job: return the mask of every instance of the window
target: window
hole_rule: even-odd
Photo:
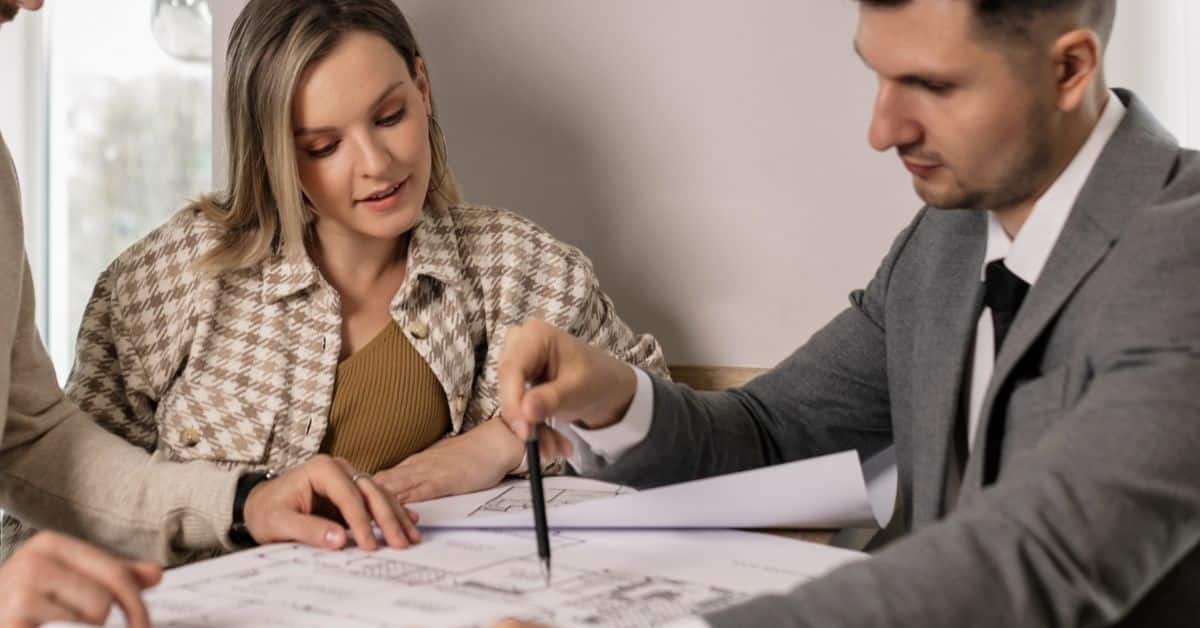
[[[44,271],[38,293],[45,305],[44,334],[61,379],[73,364],[75,337],[98,274],[122,251],[191,200],[212,187],[211,65],[188,47],[202,21],[188,21],[195,4],[207,9],[204,0],[146,0],[111,2],[88,0],[58,0],[46,4],[48,79],[45,94],[47,157],[45,162]],[[209,17],[201,39],[211,41],[211,21]],[[40,209],[26,204],[26,216]]]

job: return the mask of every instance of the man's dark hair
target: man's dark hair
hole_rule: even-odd
[[[1095,31],[1103,44],[1107,43],[1111,34],[1116,8],[1116,0],[959,0],[973,5],[981,32],[1009,38],[1018,38],[1030,42],[1038,40],[1037,24],[1039,20],[1053,14],[1078,13],[1081,17],[1081,24]],[[858,0],[861,4],[877,7],[898,7],[908,4],[913,0]]]

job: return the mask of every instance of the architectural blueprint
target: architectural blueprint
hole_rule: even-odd
[[[531,496],[528,480],[506,480],[495,488],[472,493],[411,504],[408,506],[420,514],[422,525],[427,523],[438,526],[442,523],[463,520],[482,520],[486,517],[509,513],[522,513],[530,510]],[[600,481],[577,477],[551,476],[544,479],[544,493],[548,508],[555,509],[564,506],[609,498],[634,492],[634,489]]]
[[[545,478],[549,524],[553,529],[814,528],[874,527],[878,524],[870,505],[862,468],[856,451],[845,452],[639,491],[584,478],[558,476]],[[528,481],[511,481],[494,489],[409,505],[419,513],[422,528],[531,528],[533,519],[528,510],[529,494]]]
[[[862,555],[858,553],[771,536],[733,531],[676,532],[658,531],[565,531],[553,535],[554,569],[549,588],[539,574],[533,537],[525,531],[446,530],[430,532],[422,543],[407,550],[324,551],[293,544],[267,546],[169,571],[162,584],[146,596],[155,626],[184,628],[221,627],[297,627],[486,626],[503,617],[517,617],[562,627],[653,627],[675,618],[717,610],[765,592],[785,590]],[[120,625],[118,612],[110,625]]]

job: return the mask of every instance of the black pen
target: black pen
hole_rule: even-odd
[[[550,582],[551,557],[543,485],[542,468],[540,460],[540,451],[538,435],[538,426],[531,426],[531,434],[526,443],[532,505],[534,516],[537,548],[545,584],[548,588]]]

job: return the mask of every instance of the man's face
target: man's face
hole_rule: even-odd
[[[879,84],[869,135],[870,145],[881,152],[895,148],[905,167],[912,173],[915,190],[924,202],[938,208],[1003,209],[1034,198],[1044,184],[1053,157],[1055,96],[1054,81],[1044,79],[1038,63],[1017,61],[1003,46],[1019,45],[980,36],[970,3],[956,0],[915,0],[897,9],[861,6],[855,47],[865,64],[877,74]]]
[[[0,24],[10,21],[15,17],[18,11],[22,9],[31,10],[39,10],[42,6],[44,0],[0,0]]]

